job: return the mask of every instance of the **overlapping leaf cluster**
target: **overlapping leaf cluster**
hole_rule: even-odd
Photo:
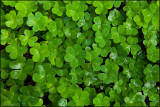
[[[160,49],[159,44],[159,1],[121,1],[67,1],[1,1],[1,63],[1,106],[149,106],[159,106],[159,95],[158,93],[160,89],[159,83],[159,67],[158,63],[160,63],[159,53]]]

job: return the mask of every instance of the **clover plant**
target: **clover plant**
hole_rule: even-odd
[[[0,10],[1,21],[0,46],[1,58],[0,71],[1,79],[0,83],[1,89],[1,99],[0,103],[2,107],[9,106],[14,106],[18,107],[22,106],[40,106],[44,107],[57,106],[63,107],[68,106],[107,106],[120,107],[137,106],[141,107],[145,106],[150,107],[156,107],[160,106],[159,98],[160,84],[159,77],[160,65],[159,67],[160,59],[159,12],[159,0],[145,0],[141,1],[131,0],[87,1],[68,1],[64,0],[60,1],[38,1],[14,1],[0,0],[1,7]]]

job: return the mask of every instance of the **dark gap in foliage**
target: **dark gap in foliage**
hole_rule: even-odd
[[[5,49],[8,44],[4,44],[6,45],[0,45],[0,50],[1,52]]]
[[[60,76],[56,74],[55,77],[62,77]]]
[[[125,5],[124,1],[123,3],[122,1],[120,7],[117,8],[117,10],[120,10],[118,11],[123,10],[123,8]]]
[[[83,91],[85,87],[84,81],[83,83],[77,85],[81,88],[82,88]]]
[[[145,100],[145,103],[150,107],[149,105],[151,101],[150,102],[148,95]]]
[[[29,51],[31,47],[28,47],[28,49],[27,53],[24,54],[24,57],[27,59],[32,59],[32,56]]]
[[[29,85],[35,86],[36,84],[37,83],[32,80],[32,76],[27,76],[27,78],[24,82],[24,86],[28,86]]]
[[[37,42],[39,43],[43,41],[45,41],[45,39],[41,38],[39,38]]]
[[[119,66],[119,72],[122,72],[123,71],[123,67],[121,66]]]
[[[156,82],[156,87],[160,87],[160,82]]]
[[[43,105],[47,105],[51,103],[53,103],[49,100],[48,95],[49,97],[49,92],[45,92],[47,93],[44,93],[43,101]]]
[[[108,55],[106,57],[102,57],[103,59],[103,63],[100,65],[105,65],[105,60],[109,58],[109,52]]]

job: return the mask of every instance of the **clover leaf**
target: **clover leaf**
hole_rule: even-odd
[[[63,2],[61,1],[55,1],[54,3],[54,7],[52,9],[52,13],[53,13],[59,16],[62,16],[65,10],[65,6]]]
[[[103,96],[103,93],[101,93],[97,94],[97,95],[93,100],[93,104],[96,106],[110,106],[110,104],[109,99],[110,101],[109,97],[105,96]]]
[[[72,17],[73,21],[77,21],[82,18],[84,17],[84,11],[86,10],[87,6],[88,5],[84,5],[86,4],[82,2],[84,1],[72,1],[72,3],[68,3],[66,6],[66,14],[68,17]]]
[[[107,14],[108,10],[107,12],[107,9],[111,9],[113,6],[113,2],[111,1],[93,1],[93,6],[96,7],[95,12],[97,14],[99,14],[104,13],[102,14]]]
[[[12,88],[11,86],[9,90],[3,89],[1,95],[1,106],[20,106],[20,103],[18,101],[18,94],[20,93],[17,92],[18,88],[16,85],[13,85]]]
[[[145,40],[143,42],[144,45],[148,47],[155,46],[158,44],[158,39],[157,41],[158,37],[157,39],[158,36],[156,32],[156,29],[154,25],[150,25],[146,28],[144,28],[142,29],[144,36]]]
[[[69,98],[73,96],[74,96],[75,93],[78,88],[78,85],[76,84],[69,84],[71,83],[64,84],[65,80],[66,81],[68,82],[69,80],[64,78],[60,80],[62,80],[64,79],[63,83],[59,86],[57,88],[57,92],[61,94],[60,95],[64,98],[70,97]]]
[[[131,87],[135,93],[138,92],[142,91],[141,90],[141,88],[143,84],[141,80],[137,79],[133,79],[129,80],[132,82],[129,84],[130,89]]]
[[[102,65],[101,67],[101,71],[105,73],[100,73],[98,74],[98,78],[104,82],[106,84],[113,83],[117,81],[118,77],[118,72],[119,68],[117,64],[113,63],[112,62],[112,67],[111,64],[106,65]]]
[[[124,13],[121,11],[119,11],[116,9],[112,10],[109,12],[108,20],[111,21],[113,26],[121,25],[123,23],[125,16],[124,18]]]
[[[34,31],[31,31],[26,29],[24,32],[25,36],[24,35],[20,35],[19,39],[20,39],[22,45],[26,45],[28,42],[28,44],[30,47],[34,46],[35,43],[38,39],[38,37],[32,35],[34,35]]]
[[[90,104],[89,93],[87,91],[83,91],[79,89],[78,91],[77,89],[73,97],[71,98],[74,100],[76,104],[76,106],[85,106],[83,105],[88,106]]]
[[[37,1],[41,4],[43,4],[43,8],[46,10],[48,10],[53,6],[54,2],[52,1]]]
[[[25,72],[24,73],[23,68],[25,64],[25,60],[22,56],[22,58],[18,58],[16,61],[10,62],[9,66],[11,69],[15,69],[13,70],[12,70],[10,74],[13,79],[25,80],[27,76]]]
[[[46,83],[47,82],[53,83],[55,80],[54,75],[56,74],[55,69],[54,69],[50,66],[52,65],[48,63],[42,64],[44,63],[37,63],[35,66],[35,71],[37,71],[33,74],[32,79],[33,77],[33,81],[40,83],[41,85]]]
[[[69,46],[66,48],[66,56],[65,54],[64,58],[66,62],[70,62],[71,67],[76,68],[74,67],[78,67],[78,63],[81,63],[79,61],[80,59],[85,57],[85,54],[80,45],[79,44],[75,44],[73,47]],[[84,54],[84,55],[82,54],[83,52]]]
[[[12,10],[7,14],[5,15],[5,19],[8,21],[5,22],[6,26],[11,28],[14,29],[23,24],[23,16],[19,14],[16,15],[16,12],[13,10]]]
[[[11,59],[17,59],[19,57],[23,56],[23,54],[27,52],[27,47],[25,46],[21,46],[20,43],[17,42],[17,40],[13,40],[15,41],[13,42],[9,45],[6,47],[6,52],[11,53],[9,55]]]
[[[159,72],[158,73],[159,69],[159,66],[157,65],[152,66],[151,64],[148,64],[146,68],[144,70],[144,74],[146,75],[146,79],[149,83],[149,81],[153,81],[158,82],[159,80],[159,76],[158,78]]]
[[[126,40],[126,38],[118,33],[117,27],[112,27],[111,30],[111,35],[114,42],[115,43],[125,42]]]
[[[40,61],[41,62],[45,60],[45,57],[48,57],[50,53],[48,50],[48,46],[49,45],[45,44],[40,45],[39,43],[35,43],[35,44],[30,50],[30,52],[33,56],[33,61],[36,62]]]
[[[62,99],[59,100],[58,103],[59,106],[66,106],[67,104],[67,100],[62,98]]]
[[[43,93],[39,87],[35,86],[34,86],[28,85],[30,86],[24,86],[20,88],[20,90],[21,94],[18,96],[18,100],[20,101],[22,106],[42,106],[43,102],[43,100],[39,97],[43,97]]]
[[[95,35],[96,35],[95,40],[96,43],[98,43],[99,47],[102,48],[106,45],[110,45],[111,43],[111,41],[105,38],[107,37],[99,31],[97,31]]]
[[[82,27],[84,31],[86,31],[90,28],[92,27],[92,23],[93,15],[95,14],[90,14],[87,12],[84,13],[84,18],[79,20],[77,24],[79,26],[77,27]]]
[[[147,48],[147,56],[148,60],[152,61],[153,62],[157,62],[159,59],[159,48],[157,48],[153,46],[149,47],[151,48]]]
[[[96,31],[100,31],[107,30],[108,31],[111,27],[110,26],[110,22],[106,19],[104,15],[102,15],[94,17],[94,25],[92,27],[93,30]]]
[[[37,6],[35,1],[18,1],[18,3],[16,3],[15,7],[17,11],[18,9],[19,13],[17,14],[20,14],[24,16],[24,17],[28,15],[29,13],[34,12],[37,10]]]
[[[36,12],[35,15],[35,17],[32,13],[28,14],[27,26],[28,25],[30,27],[32,27],[33,31],[38,32],[36,31],[42,30],[47,26],[45,26],[48,22],[48,17],[47,16],[43,16],[41,12]]]
[[[123,27],[125,28],[126,34],[127,35],[136,35],[138,32],[136,23],[133,21],[132,17],[129,17],[125,20],[127,21],[123,23]]]
[[[125,97],[124,100],[126,104],[126,106],[134,106],[132,105],[137,106],[146,106],[146,102],[145,104],[144,100],[145,102],[145,98],[144,94],[143,96],[141,92],[137,92],[136,94],[133,93],[129,94],[129,97]]]
[[[81,68],[76,68],[78,69],[71,69],[71,72],[68,74],[72,76],[71,83],[83,84],[82,83],[83,80],[82,79],[85,74]]]

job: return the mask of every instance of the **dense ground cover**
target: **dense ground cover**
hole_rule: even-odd
[[[127,106],[159,106],[159,92],[160,88],[159,75],[159,65],[160,61],[159,56],[159,51],[160,47],[159,40],[159,1],[130,1],[125,1],[1,1],[1,52],[1,64],[0,68],[1,74],[1,106],[83,106]]]

